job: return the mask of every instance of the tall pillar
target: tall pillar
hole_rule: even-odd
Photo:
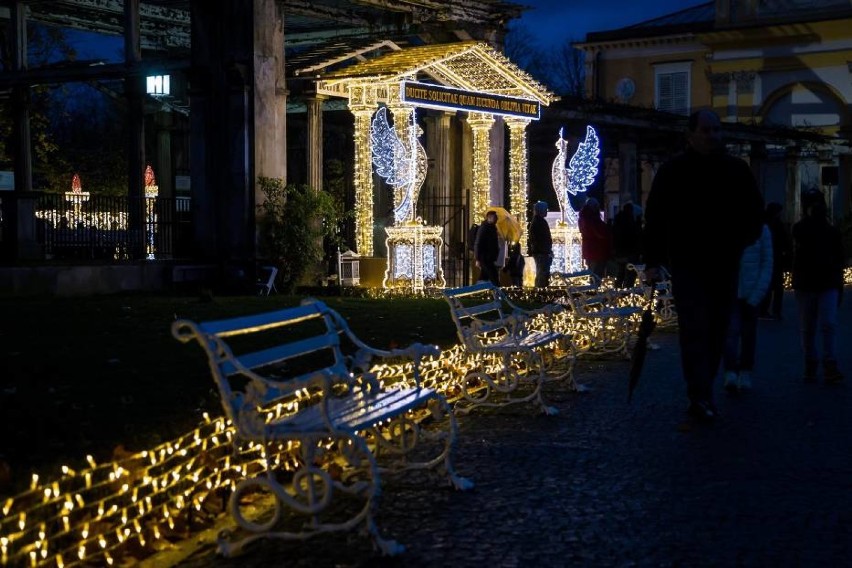
[[[128,71],[125,77],[125,94],[128,106],[127,127],[129,138],[127,149],[128,203],[128,231],[131,238],[130,255],[132,259],[142,259],[146,255],[144,232],[145,216],[146,210],[144,196],[144,173],[146,165],[145,150],[144,108],[145,100],[145,77],[140,71],[141,55],[139,0],[124,0],[124,49],[125,61]]]
[[[169,112],[161,111],[156,113],[155,117],[156,131],[156,149],[157,155],[156,168],[156,172],[159,191],[159,196],[169,198],[174,197],[174,178],[172,166],[171,133],[171,129],[173,122],[173,115]]]
[[[403,144],[409,157],[413,157],[417,149],[412,147],[409,129],[410,124],[415,111],[413,107],[403,105],[398,103],[389,105],[393,118],[393,126],[397,137]],[[394,189],[393,202],[393,208],[394,210],[401,205],[404,195],[410,188],[406,185]],[[412,207],[408,217],[399,221],[407,221],[415,218],[416,202],[418,195],[414,195],[415,202]],[[414,127],[418,132],[415,135],[416,138],[419,133],[419,128],[415,122]],[[396,224],[398,220],[394,219],[393,223]]]
[[[503,206],[505,198],[505,131],[504,120],[502,116],[493,116],[494,123],[490,131],[489,164],[490,162],[490,183],[489,202],[490,204]]]
[[[471,222],[481,222],[489,205],[491,184],[490,169],[490,132],[494,122],[493,116],[489,114],[470,112],[467,118],[467,122],[472,132],[472,164],[471,208]]]
[[[286,180],[286,96],[283,53],[283,14],[277,0],[191,0],[193,82],[189,97],[191,106],[193,226],[197,259],[243,267],[256,261],[256,205],[265,198],[257,182],[258,176]]]
[[[527,232],[528,174],[528,152],[526,130],[530,120],[517,118],[506,118],[505,121],[509,128],[509,188],[509,210],[516,218],[523,229],[520,241],[522,250],[527,251]]]
[[[314,93],[305,98],[307,110],[306,120],[307,124],[307,155],[308,185],[317,191],[321,191],[323,186],[323,121],[322,104],[325,97]]]
[[[373,203],[372,160],[372,145],[370,137],[371,118],[374,111],[374,107],[359,103],[354,104],[350,98],[350,109],[355,118],[354,131],[355,142],[354,147],[354,178],[355,204],[355,251],[362,256],[372,256],[374,252],[373,239],[373,226],[374,222]]]

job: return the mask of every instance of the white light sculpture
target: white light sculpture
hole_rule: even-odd
[[[578,214],[571,204],[570,195],[586,192],[598,173],[599,157],[599,139],[593,127],[587,125],[585,141],[581,142],[566,168],[565,164],[568,152],[568,141],[563,138],[563,128],[559,132],[559,138],[556,144],[558,153],[552,167],[552,182],[560,207],[562,218],[557,224],[554,236],[554,258],[552,272],[575,272],[582,269],[581,242],[578,226]]]
[[[393,188],[394,202],[394,222],[398,224],[413,220],[417,199],[426,176],[427,166],[427,158],[425,150],[418,140],[419,131],[414,110],[411,111],[407,132],[407,140],[401,140],[387,121],[386,107],[381,107],[376,113],[371,125],[372,157],[376,173],[381,177]]]
[[[373,119],[370,132],[373,164],[376,172],[393,188],[394,206],[394,226],[385,228],[387,235],[388,262],[383,281],[383,288],[409,288],[415,291],[421,291],[426,287],[443,287],[445,283],[441,266],[442,226],[426,226],[422,219],[414,217],[418,195],[426,176],[427,166],[426,152],[418,140],[420,132],[413,108],[406,129],[405,140],[400,139],[396,130],[388,124],[386,107],[380,107]]]

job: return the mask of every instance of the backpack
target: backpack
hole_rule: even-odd
[[[470,228],[468,232],[468,248],[471,252],[475,252],[475,244],[477,235],[479,228],[479,224],[473,224]]]

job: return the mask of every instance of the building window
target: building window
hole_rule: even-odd
[[[655,65],[655,106],[657,110],[678,114],[687,115],[690,111],[690,84],[691,62],[684,62]]]

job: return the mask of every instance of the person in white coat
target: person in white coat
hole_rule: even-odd
[[[754,367],[759,306],[767,292],[771,280],[773,259],[771,230],[764,224],[760,238],[744,250],[740,263],[737,300],[731,314],[723,357],[724,373],[724,388],[729,392],[747,391],[752,388],[751,376]]]

